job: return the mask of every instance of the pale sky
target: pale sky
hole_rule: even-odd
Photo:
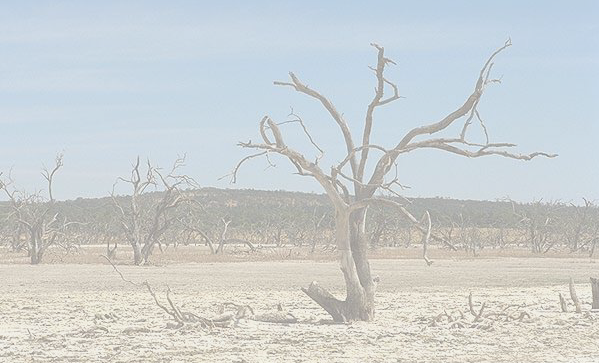
[[[0,171],[12,169],[17,184],[27,189],[43,187],[40,167],[51,164],[57,152],[65,152],[65,167],[56,178],[56,195],[59,199],[106,196],[117,176],[126,175],[137,154],[166,168],[178,154],[188,153],[186,172],[204,186],[311,191],[321,192],[316,183],[292,174],[285,160],[274,160],[279,167],[265,171],[266,161],[257,159],[242,168],[236,186],[216,179],[226,174],[247,152],[235,146],[238,141],[258,140],[258,122],[265,113],[282,122],[291,108],[303,117],[316,139],[328,152],[323,164],[342,160],[343,148],[336,126],[316,102],[287,88],[273,87],[272,80],[287,80],[287,71],[293,71],[306,83],[328,96],[345,115],[358,140],[366,108],[372,97],[375,79],[367,66],[375,64],[376,54],[369,42],[378,42],[399,65],[388,69],[387,77],[397,83],[403,98],[376,114],[374,138],[377,143],[392,147],[412,126],[437,121],[463,103],[472,90],[480,68],[491,52],[511,37],[514,45],[497,58],[493,74],[503,77],[503,83],[488,89],[479,108],[494,142],[517,142],[519,152],[546,151],[560,154],[557,159],[525,162],[494,157],[467,159],[435,150],[414,152],[399,159],[399,180],[412,188],[404,193],[411,196],[439,196],[466,199],[494,199],[508,196],[523,201],[542,198],[563,200],[599,199],[599,112],[596,104],[599,99],[599,1],[525,1],[476,2],[389,1],[367,2],[331,1],[243,1],[238,2],[166,1],[1,1],[0,10]],[[291,126],[285,132],[308,153],[299,128]],[[480,138],[479,129],[472,128],[472,135]]]

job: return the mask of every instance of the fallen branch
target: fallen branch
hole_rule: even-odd
[[[210,318],[203,317],[191,312],[183,311],[178,307],[171,297],[172,290],[167,284],[166,297],[168,305],[161,303],[149,282],[137,283],[127,279],[110,259],[102,254],[102,257],[108,261],[123,281],[138,287],[145,287],[158,307],[172,317],[176,324],[173,327],[177,329],[182,327],[187,324],[194,324],[203,329],[211,329],[217,327],[229,327],[236,326],[239,320],[244,319],[248,319],[262,322],[288,324],[295,323],[299,320],[290,313],[282,311],[280,304],[278,311],[265,313],[256,315],[252,307],[248,305],[243,305],[227,302],[222,304],[218,315]],[[234,311],[225,311],[227,307],[232,307]]]
[[[511,322],[516,321],[521,322],[526,318],[530,319],[530,314],[524,311],[516,311],[512,313],[506,312],[510,308],[518,308],[522,306],[512,304],[502,308],[500,312],[486,312],[488,304],[484,301],[479,309],[475,309],[472,294],[471,292],[468,297],[468,309],[465,315],[463,311],[458,310],[455,317],[455,313],[449,314],[445,310],[430,320],[428,327],[443,327],[451,329],[463,328],[467,328],[487,330],[492,329],[494,323],[498,321]],[[471,320],[466,318],[468,313],[472,316]]]
[[[484,310],[486,306],[486,302],[483,302],[483,303],[478,313],[475,317],[474,321],[475,323],[479,321],[480,321],[481,318]]]
[[[143,282],[142,284],[136,283],[132,281],[125,278],[124,276],[116,266],[108,257],[104,255],[101,255],[99,256],[105,259],[106,259],[113,268],[119,275],[121,279],[125,282],[126,282],[135,286],[143,286]]]

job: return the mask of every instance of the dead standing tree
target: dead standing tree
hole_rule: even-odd
[[[42,174],[46,181],[48,196],[46,197],[39,191],[30,194],[24,191],[20,191],[14,188],[12,179],[10,175],[5,179],[0,181],[0,190],[4,191],[10,204],[11,212],[9,219],[18,224],[19,236],[23,233],[27,239],[26,246],[31,264],[40,264],[49,247],[58,244],[64,236],[68,227],[77,222],[67,222],[66,218],[59,213],[53,194],[53,183],[55,175],[63,166],[63,155],[59,154],[56,158],[54,167],[50,170],[44,167]]]
[[[14,221],[14,215],[10,214],[3,218],[2,229],[0,233],[5,241],[6,246],[10,248],[10,251],[18,253],[25,249],[28,242],[25,230],[22,224]]]
[[[527,204],[516,205],[513,201],[512,204],[513,214],[518,217],[519,223],[522,227],[523,240],[530,245],[531,253],[548,253],[559,241],[559,237],[556,232],[558,223],[559,211],[565,207],[562,204],[555,202],[544,203],[540,200]]]
[[[204,218],[206,212],[202,206],[198,203],[189,203],[188,210],[179,217],[177,221],[183,231],[191,234],[192,238],[197,241],[198,236],[204,241],[205,245],[209,247],[211,254],[215,255],[220,254],[225,254],[225,245],[236,245],[240,244],[248,247],[249,251],[256,252],[256,248],[251,241],[241,238],[229,238],[229,225],[233,222],[231,218],[227,216],[220,218],[219,222],[214,224],[211,228],[207,229],[203,228],[200,222],[202,219],[206,220],[209,218]],[[220,226],[222,223],[222,229]]]
[[[165,174],[155,167],[148,160],[146,173],[143,178],[140,169],[140,160],[138,156],[134,165],[129,179],[118,178],[116,184],[120,181],[131,185],[133,189],[127,205],[115,195],[114,186],[111,195],[115,207],[118,212],[120,224],[124,231],[127,240],[132,247],[134,264],[139,265],[148,262],[154,248],[164,233],[171,227],[177,216],[173,213],[179,206],[189,200],[182,190],[186,187],[193,187],[197,185],[194,180],[186,175],[178,174],[178,170],[184,165],[184,157],[178,158],[169,172]],[[153,188],[161,193],[156,195],[148,195],[148,189]]]
[[[570,207],[575,213],[569,213],[563,222],[562,230],[571,252],[575,252],[587,249],[591,258],[594,251],[595,246],[599,237],[599,211],[596,205],[591,201],[583,197],[584,205],[576,205],[571,202]]]
[[[289,87],[320,102],[339,128],[346,150],[346,156],[338,165],[333,165],[328,173],[318,164],[324,150],[317,145],[302,119],[293,114],[293,119],[278,124],[269,116],[264,116],[258,125],[262,142],[240,142],[240,147],[257,150],[254,154],[245,157],[236,165],[231,174],[234,184],[240,166],[247,161],[260,156],[279,155],[288,159],[300,175],[315,179],[323,187],[335,210],[335,239],[346,287],[346,300],[340,300],[314,282],[303,291],[330,314],[335,321],[372,320],[375,312],[375,303],[374,299],[378,278],[373,278],[367,256],[368,242],[365,233],[365,216],[368,207],[375,204],[391,205],[404,215],[423,233],[424,237],[444,241],[442,237],[430,233],[430,223],[426,224],[426,216],[420,220],[414,217],[403,204],[396,200],[377,198],[377,192],[386,191],[400,197],[393,189],[399,185],[397,175],[386,181],[386,176],[393,170],[397,171],[397,160],[399,156],[421,149],[436,149],[471,158],[493,155],[522,160],[530,160],[538,156],[555,157],[547,153],[517,154],[508,150],[516,145],[509,143],[491,143],[478,109],[479,103],[487,85],[501,81],[490,77],[494,58],[512,43],[508,41],[489,57],[480,72],[473,91],[462,105],[437,122],[411,129],[395,146],[389,149],[370,142],[375,110],[399,99],[398,86],[385,77],[386,67],[394,62],[385,56],[384,48],[376,44],[372,44],[377,51],[377,66],[372,69],[376,76],[375,94],[366,111],[361,144],[357,145],[344,117],[327,97],[302,82],[294,73],[290,73],[291,82],[274,82],[275,85]],[[311,160],[287,144],[280,126],[291,123],[299,124],[312,145],[318,150],[319,156]],[[474,143],[466,139],[467,129],[475,121],[479,121],[486,136],[486,143]],[[422,136],[438,134],[464,117],[466,118],[458,137],[431,136],[418,140]],[[365,175],[371,150],[383,153],[375,164],[370,178]],[[388,97],[384,94],[387,85],[393,93]]]

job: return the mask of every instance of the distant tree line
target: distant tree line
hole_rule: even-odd
[[[0,202],[0,237],[2,245],[9,251],[29,253],[33,263],[39,263],[50,246],[68,251],[87,245],[105,245],[107,256],[115,256],[119,244],[126,244],[139,249],[135,262],[140,264],[148,261],[155,248],[176,247],[180,245],[209,245],[211,253],[224,253],[228,244],[244,246],[248,252],[261,245],[303,247],[314,253],[317,248],[333,248],[334,218],[332,209],[325,195],[298,192],[203,188],[199,188],[188,182],[174,193],[163,190],[165,186],[147,188],[139,195],[115,195],[94,199],[81,198],[65,201],[43,198],[40,192],[28,196],[17,189],[11,189],[12,183],[4,179],[3,190],[11,196],[9,201]],[[410,203],[415,215],[430,211],[433,227],[458,249],[470,251],[475,255],[482,249],[520,247],[535,253],[545,253],[556,249],[593,254],[599,239],[599,209],[594,202],[583,199],[578,203],[536,201],[529,203],[517,203],[509,200],[491,201],[458,200],[443,198],[415,198]],[[367,211],[367,232],[370,249],[417,245],[421,243],[420,233],[406,217],[398,214],[392,207],[376,206]],[[137,237],[133,238],[133,203],[143,215],[137,222]],[[169,200],[176,205],[160,212],[156,207],[162,204],[166,208]],[[28,218],[36,224],[32,233],[29,223],[18,219]],[[152,223],[156,217],[161,224],[154,232]]]

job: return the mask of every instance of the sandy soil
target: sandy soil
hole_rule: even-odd
[[[235,328],[216,328],[208,331],[191,327],[176,329],[169,327],[170,317],[156,306],[146,290],[123,282],[110,265],[0,265],[0,362],[453,362],[599,362],[599,313],[590,314],[590,292],[589,276],[599,275],[599,265],[583,259],[542,259],[505,258],[452,261],[440,259],[428,268],[422,260],[372,260],[373,271],[381,278],[376,322],[344,325],[323,325],[318,322],[328,316],[298,290],[314,280],[341,293],[343,285],[337,263],[311,261],[189,264],[145,267],[121,266],[120,270],[132,281],[150,281],[162,299],[167,284],[172,288],[174,300],[187,310],[208,316],[215,314],[222,302],[249,304],[258,312],[272,311],[279,302],[300,320],[299,324],[282,325],[243,320]],[[492,320],[488,330],[468,326],[452,330],[444,321],[434,327],[429,326],[432,319],[444,310],[451,314],[468,313],[467,295],[472,291],[477,309],[486,301],[486,312],[500,311],[507,306],[530,315],[521,321]],[[584,313],[560,313],[557,295],[561,293],[568,296],[568,277],[574,277]]]

